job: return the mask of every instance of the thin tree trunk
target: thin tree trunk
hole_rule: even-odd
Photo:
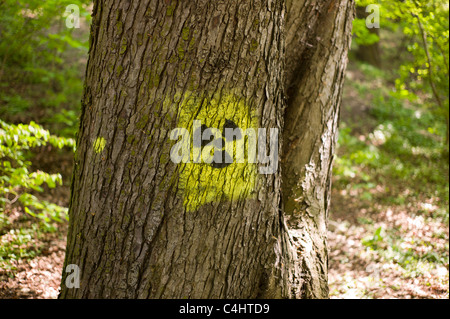
[[[181,125],[191,129],[193,119],[203,120],[208,126],[221,128],[226,120],[232,119],[237,125],[267,128],[281,128],[284,103],[284,41],[282,35],[284,23],[284,0],[175,1],[167,0],[122,1],[95,1],[92,26],[90,50],[69,213],[70,221],[65,266],[76,263],[80,268],[80,289],[70,289],[64,284],[67,273],[63,272],[61,298],[300,298],[300,281],[296,259],[280,210],[281,178],[280,173],[265,175],[257,174],[257,164],[233,165],[215,170],[206,164],[174,164],[170,159],[170,150],[174,142],[169,139],[170,130]]]
[[[359,45],[359,46],[356,52],[356,57],[358,60],[366,62],[376,67],[381,68],[381,58],[380,47],[379,42],[368,45]],[[366,11],[366,7],[357,7],[356,10],[357,17],[361,19],[365,19],[370,15]],[[371,28],[368,32],[373,33],[379,36],[379,28]]]
[[[297,244],[300,254],[300,266],[302,273],[302,298],[328,298],[327,274],[328,270],[327,235],[327,226],[333,156],[337,137],[339,110],[347,60],[347,54],[350,47],[352,22],[354,15],[354,2],[350,0],[334,1],[301,1],[289,0],[287,4],[286,77],[288,92],[287,108],[285,113],[284,144],[282,163],[283,183],[283,208],[289,219],[289,224],[292,228],[291,233]]]

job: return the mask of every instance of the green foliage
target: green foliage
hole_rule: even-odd
[[[332,205],[342,205],[331,211],[331,215],[343,209],[342,219],[349,215],[357,216],[353,236],[361,240],[360,244],[363,248],[358,254],[361,258],[380,265],[387,269],[385,274],[380,273],[380,278],[373,286],[384,285],[389,279],[389,269],[395,269],[395,275],[410,278],[423,278],[437,272],[438,269],[448,269],[449,257],[448,253],[449,193],[449,173],[448,152],[441,145],[447,127],[438,114],[424,107],[420,100],[396,90],[390,72],[365,64],[352,61],[349,67],[343,101],[342,120],[339,131],[338,153],[333,170],[334,175]],[[421,234],[421,229],[427,230]],[[362,261],[358,258],[358,264]]]
[[[86,27],[90,19],[87,10],[87,6],[92,1],[82,0],[28,0],[24,1],[6,0],[0,3],[0,117],[16,122],[23,121],[23,117],[17,117],[33,107],[39,108],[41,122],[49,124],[57,133],[73,137],[76,133],[78,112],[82,90],[83,60],[87,53],[88,45],[87,33],[79,30],[67,28],[65,14],[66,6],[70,4],[79,5],[81,17],[87,20]]]
[[[63,219],[66,219],[66,209],[54,204],[39,199],[30,192],[43,192],[43,184],[46,184],[49,188],[53,188],[62,183],[62,178],[60,174],[50,174],[40,171],[30,172],[31,163],[28,159],[28,151],[33,148],[41,146],[50,145],[57,148],[69,147],[74,148],[75,144],[73,139],[58,137],[54,136],[40,126],[33,122],[27,125],[23,124],[13,125],[0,121],[0,216],[6,206],[10,206],[17,202],[21,204],[26,212],[30,215],[37,218],[48,231],[54,230],[53,221],[59,222]]]
[[[363,45],[367,46],[376,43],[380,40],[379,36],[375,33],[369,31],[369,30],[366,26],[366,20],[361,18],[355,18],[353,21],[353,27],[352,31],[354,38],[355,42],[359,45]]]
[[[62,174],[51,174],[32,168],[37,163],[33,159],[35,152],[45,152],[48,148],[58,149],[65,148],[64,152],[71,152],[75,144],[71,138],[75,136],[78,125],[79,107],[83,89],[83,79],[88,49],[88,39],[90,0],[0,0],[0,195],[0,269],[8,271],[8,275],[12,277],[16,262],[20,259],[34,258],[40,251],[35,242],[45,234],[56,231],[67,218],[67,209],[42,199],[50,189],[57,187],[62,183]],[[66,25],[66,9],[67,5],[77,5],[80,10],[80,29],[69,29]],[[65,138],[52,135],[42,127],[34,123],[13,125],[7,123],[27,123],[33,120],[40,123]]]
[[[374,32],[370,32],[366,25],[366,18],[355,17],[353,21],[353,27],[352,31],[354,40],[356,44],[361,45],[368,46],[377,43],[380,39],[378,35]],[[374,3],[376,1],[364,0],[356,0],[357,7],[364,8]],[[368,15],[372,13],[365,10]]]
[[[436,265],[448,265],[449,260],[448,255],[444,255],[441,253],[431,251],[425,252],[420,252],[410,248],[403,248],[409,244],[415,244],[410,240],[409,242],[404,239],[401,233],[398,229],[392,229],[386,230],[381,227],[377,227],[373,234],[366,237],[362,240],[362,244],[372,250],[377,250],[381,257],[392,262],[394,262],[406,270],[413,273],[412,275],[416,276],[420,274],[420,265],[422,264],[428,263]],[[429,246],[433,246],[432,242],[425,243],[423,242],[420,244],[425,244]]]
[[[39,248],[34,247],[33,243],[39,236],[40,232],[37,226],[33,224],[31,228],[11,229],[0,238],[0,269],[6,270],[8,275],[12,278],[14,276],[15,264],[21,259],[31,259],[35,257],[40,253]]]
[[[382,234],[382,227],[378,227],[380,228],[377,228],[373,235],[374,236],[369,236],[363,239],[362,242],[365,246],[376,248],[380,242],[383,242],[384,238]]]
[[[338,182],[343,185],[350,184],[357,188],[358,180],[368,183],[378,182],[388,179],[393,179],[404,185],[406,184],[420,192],[434,196],[428,185],[432,182],[434,190],[444,199],[448,197],[448,176],[443,171],[449,154],[442,151],[441,141],[446,129],[445,124],[438,120],[437,114],[423,110],[422,106],[411,102],[406,98],[386,89],[371,89],[362,82],[352,83],[364,99],[370,90],[372,97],[370,113],[374,128],[361,138],[354,135],[352,123],[342,123],[338,143],[343,154],[336,160],[336,165],[334,169]],[[365,65],[360,67],[367,72],[368,78],[372,78],[373,72],[368,72],[372,67]]]
[[[422,92],[427,94],[423,99],[427,107],[431,108],[434,113],[448,121],[449,103],[448,97],[449,87],[449,68],[448,64],[449,52],[449,48],[448,44],[449,38],[449,7],[447,1],[428,0],[426,1],[406,1],[400,6],[395,7],[391,3],[388,11],[391,19],[395,19],[401,21],[400,26],[409,41],[407,49],[414,58],[404,62],[400,69],[400,77],[396,82],[397,89],[400,91],[406,90],[413,93]]]
[[[402,58],[396,82],[396,93],[415,101],[423,105],[423,109],[430,111],[437,115],[436,119],[447,125],[443,134],[448,145],[449,95],[449,7],[448,2],[440,0],[415,0],[395,1],[381,0],[376,2],[380,7],[380,13],[381,27],[393,31],[400,30],[403,34],[408,54]],[[375,38],[370,36],[363,19],[356,19],[354,23],[354,31],[356,42],[361,45],[367,45],[376,42]],[[375,2],[365,0],[358,0],[357,5],[362,7]],[[400,46],[397,50],[404,50]]]

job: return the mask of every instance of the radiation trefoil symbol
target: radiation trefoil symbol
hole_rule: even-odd
[[[195,131],[193,136],[201,136],[202,138],[200,143],[201,153],[203,153],[204,148],[210,145],[214,146],[214,149],[210,163],[211,167],[218,169],[222,169],[230,165],[234,162],[233,154],[229,154],[228,148],[226,143],[233,143],[233,141],[240,141],[243,137],[241,131],[236,124],[232,120],[226,119],[223,127],[222,132],[220,137],[216,137],[210,128],[203,123],[196,133]],[[200,145],[193,145],[196,146],[198,147]],[[234,149],[232,144],[232,150]],[[205,140],[205,135],[207,137]]]
[[[193,93],[186,93],[178,103],[178,118],[177,129],[172,132],[176,134],[170,138],[176,141],[170,156],[178,156],[178,179],[177,188],[183,198],[183,205],[187,211],[194,211],[209,203],[230,202],[256,197],[255,191],[258,172],[256,161],[249,159],[249,138],[242,133],[251,129],[257,131],[259,121],[257,115],[246,100],[234,94],[221,94],[200,97]]]

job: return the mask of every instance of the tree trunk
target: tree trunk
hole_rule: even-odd
[[[356,57],[358,60],[366,62],[376,67],[381,68],[381,57],[379,41],[369,45],[359,45],[356,53]],[[365,7],[356,7],[356,13],[357,17],[361,19],[366,19],[370,13],[367,13]],[[379,36],[379,28],[371,28],[368,32],[373,33]]]
[[[257,174],[258,164],[235,164],[216,169],[207,164],[174,164],[170,159],[170,150],[175,143],[169,139],[170,131],[177,127],[192,128],[194,119],[200,120],[209,127],[222,128],[226,120],[232,120],[241,127],[280,128],[283,105],[284,42],[282,35],[284,4],[283,0],[227,1],[169,1],[151,0],[131,2],[117,1],[95,1],[89,58],[70,209],[70,224],[65,265],[74,264],[80,266],[80,289],[68,289],[63,273],[61,298],[299,298],[299,275],[296,269],[295,256],[279,209],[281,177],[279,173],[266,175]]]
[[[287,2],[286,75],[286,83],[288,95],[284,132],[284,147],[282,161],[283,185],[283,202],[284,212],[288,216],[292,234],[300,253],[300,266],[302,273],[302,298],[328,298],[327,275],[328,271],[327,234],[328,206],[329,207],[333,155],[337,138],[338,117],[347,60],[347,54],[350,47],[352,22],[354,14],[354,2],[350,0],[332,1],[301,1],[291,0]]]
[[[285,53],[285,6],[283,0],[223,1],[205,1],[146,0],[133,2],[112,1],[95,1],[91,31],[91,41],[69,212],[70,220],[65,266],[72,264],[80,266],[80,289],[68,288],[65,284],[67,273],[63,272],[60,298],[281,298],[326,297],[326,214],[328,205],[330,169],[336,134],[338,108],[349,40],[352,11],[351,1],[297,1],[295,6],[288,3],[289,13],[287,40],[288,48]],[[279,148],[283,150],[283,201],[281,194],[281,173],[259,174],[263,164],[241,163],[219,166],[202,163],[173,163],[170,151],[176,142],[170,138],[173,128],[184,128],[195,136],[195,121],[222,130],[230,121],[242,128],[276,128],[283,132],[286,143],[272,144],[268,138],[259,141],[271,153]],[[284,221],[283,205],[287,212],[301,229],[290,233]],[[286,84],[289,88],[288,110],[284,115]],[[306,21],[291,18],[295,14],[312,20]],[[188,158],[195,158],[195,144]]]

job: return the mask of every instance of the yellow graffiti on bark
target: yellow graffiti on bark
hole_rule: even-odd
[[[106,145],[106,140],[102,137],[98,137],[95,141],[93,146],[94,148],[95,153],[99,154],[100,153],[103,151]]]
[[[237,142],[232,140],[225,140],[224,149],[233,149],[233,163],[218,168],[202,161],[198,163],[194,162],[195,154],[204,154],[193,146],[190,147],[190,159],[188,163],[179,163],[179,182],[178,187],[184,194],[184,206],[187,211],[193,211],[208,203],[217,202],[233,201],[246,198],[254,197],[257,172],[257,164],[248,160],[249,141],[256,143],[247,136],[243,137],[244,148],[246,153],[242,160],[236,162],[236,152],[240,151],[236,147]],[[194,121],[201,121],[202,125],[223,131],[225,124],[231,122],[243,131],[253,129],[257,132],[259,122],[257,116],[246,100],[232,93],[224,94],[216,94],[208,96],[198,96],[193,93],[187,93],[179,100],[178,115],[178,128],[184,128],[189,132],[191,146],[194,126]]]

